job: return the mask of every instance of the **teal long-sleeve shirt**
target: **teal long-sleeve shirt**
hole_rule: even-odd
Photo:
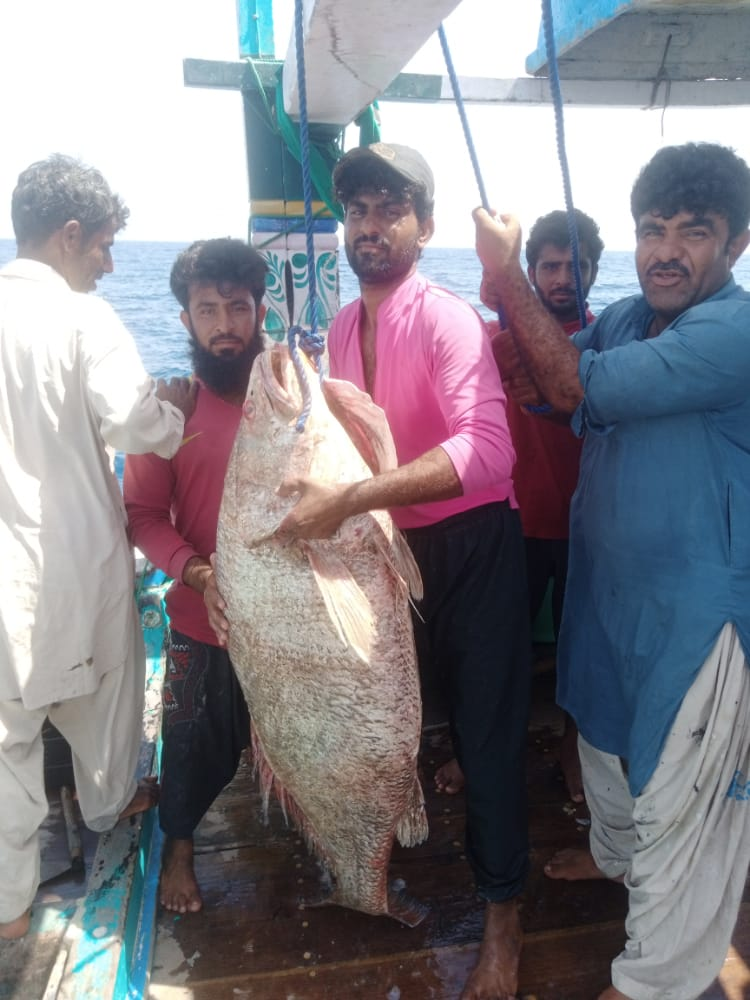
[[[750,295],[730,280],[715,295],[686,311],[655,339],[646,336],[654,312],[640,295],[614,304],[572,339],[581,353],[579,371],[585,397],[570,422],[575,433],[585,437],[579,480],[571,508],[569,571],[559,649],[558,701],[573,716],[586,741],[627,761],[631,792],[638,795],[652,775],[677,710],[726,622],[735,623],[746,655],[750,650]]]

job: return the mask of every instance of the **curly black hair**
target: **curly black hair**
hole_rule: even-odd
[[[418,221],[423,223],[434,214],[434,200],[427,197],[426,191],[421,185],[408,181],[384,162],[381,164],[369,159],[360,163],[351,163],[336,186],[334,193],[335,198],[345,209],[352,198],[359,193],[389,194],[396,198],[412,204]]]
[[[184,310],[188,309],[190,284],[214,284],[222,295],[229,295],[231,289],[237,287],[250,290],[257,307],[261,302],[265,292],[265,277],[269,269],[261,253],[241,240],[228,237],[196,241],[179,254],[172,268],[170,276],[170,289]]]
[[[531,228],[525,247],[526,262],[530,267],[535,268],[543,245],[550,244],[560,249],[567,249],[571,244],[567,212],[557,209],[538,219]],[[589,216],[577,209],[573,209],[579,243],[585,246],[593,266],[597,265],[604,247],[597,223]]]
[[[643,168],[636,180],[631,193],[631,211],[636,224],[643,214],[651,212],[667,220],[682,211],[700,214],[711,212],[727,219],[730,240],[747,229],[750,218],[750,167],[732,149],[717,144],[692,142],[683,145],[666,147],[659,150]]]

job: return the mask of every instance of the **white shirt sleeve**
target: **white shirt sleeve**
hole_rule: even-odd
[[[111,307],[101,299],[81,295],[81,304],[84,321],[79,328],[87,392],[93,409],[99,419],[102,437],[109,446],[119,451],[135,454],[153,452],[163,458],[172,458],[182,441],[184,421],[182,413],[170,403],[159,400],[155,394],[155,381],[145,371],[132,336]]]

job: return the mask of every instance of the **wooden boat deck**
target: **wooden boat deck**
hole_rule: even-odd
[[[411,930],[386,917],[372,917],[335,907],[305,908],[304,901],[320,894],[321,872],[294,831],[287,828],[278,807],[272,807],[267,828],[262,825],[259,796],[246,763],[206,817],[197,835],[197,873],[204,892],[204,913],[180,917],[160,911],[149,995],[153,1000],[246,1000],[354,1000],[455,1000],[476,958],[482,929],[483,905],[473,896],[471,875],[463,854],[464,796],[438,795],[433,789],[433,772],[450,756],[446,728],[429,730],[423,742],[422,766],[430,823],[430,839],[415,849],[394,848],[390,877],[403,881],[409,893],[430,906],[424,923]],[[526,934],[518,996],[533,1000],[593,1000],[609,981],[609,961],[622,948],[625,889],[609,882],[564,883],[546,879],[541,867],[555,848],[586,843],[585,808],[577,813],[567,800],[557,761],[561,716],[553,701],[554,674],[548,671],[535,675],[534,712],[530,728],[528,774],[533,865],[523,903],[523,922]],[[750,960],[750,898],[747,894],[734,944],[719,981],[704,996],[703,1000],[739,1000],[750,995],[750,973],[740,955]]]
[[[124,979],[112,971],[110,986],[86,976],[87,957],[80,958],[74,976],[62,977],[63,966],[80,935],[87,904],[83,884],[66,869],[67,848],[60,810],[54,798],[44,833],[43,875],[62,873],[41,888],[34,906],[32,933],[22,942],[0,943],[0,1000],[102,1000],[147,997],[151,1000],[434,1000],[455,1000],[476,958],[482,929],[483,905],[473,896],[471,875],[463,855],[464,796],[437,795],[433,790],[433,771],[450,756],[445,726],[426,732],[421,760],[430,824],[430,839],[415,849],[394,848],[390,876],[430,908],[423,924],[411,930],[388,918],[372,917],[335,907],[305,907],[321,890],[321,871],[293,829],[288,829],[277,805],[272,803],[267,827],[262,822],[260,797],[247,761],[207,815],[196,834],[197,868],[206,906],[201,914],[177,916],[158,909],[150,977]],[[521,913],[526,934],[518,995],[526,1000],[593,1000],[608,981],[609,962],[622,946],[625,890],[609,882],[564,883],[546,879],[541,866],[556,847],[586,844],[585,809],[575,810],[567,800],[556,757],[562,720],[553,700],[554,674],[548,670],[535,675],[528,767],[532,865]],[[750,996],[750,893],[746,893],[733,944],[719,978],[701,1000],[741,1000]],[[134,851],[134,837],[152,835],[153,819],[125,822],[123,857]],[[102,863],[94,835],[83,834],[90,891]],[[126,933],[120,943],[121,951],[149,950]],[[119,914],[123,927],[134,921]]]

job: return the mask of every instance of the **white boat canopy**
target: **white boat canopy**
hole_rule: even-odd
[[[564,103],[591,105],[717,105],[750,103],[750,0],[552,0],[551,10]],[[407,5],[344,3],[339,0],[305,0],[305,56],[310,120],[346,124],[377,97],[393,100],[454,99],[448,78],[397,74],[457,4],[456,0],[412,0]],[[544,103],[550,100],[544,30],[540,25],[538,48],[525,62],[529,77],[513,80],[461,79],[461,93],[466,101]],[[298,116],[295,45],[292,37],[284,67],[284,102],[288,114]]]
[[[750,0],[550,0],[563,102],[567,105],[625,107],[750,105]],[[303,21],[308,120],[344,127],[375,99],[411,102],[454,101],[453,91],[447,76],[399,72],[461,0],[411,0],[407,3],[365,3],[359,0],[305,0]],[[551,94],[544,33],[540,25],[538,49],[526,59],[527,76],[511,79],[459,77],[462,99],[468,103],[550,104]],[[250,74],[246,63],[225,63],[188,59],[183,66],[187,85],[245,89],[270,82],[275,72],[274,63],[261,57]],[[299,117],[295,44],[293,33],[283,70],[284,106],[291,118]],[[254,9],[270,7],[271,0],[244,0]]]
[[[410,0],[406,3],[344,3],[339,0],[304,0],[304,54],[308,111],[309,120],[345,126],[381,95],[402,69],[435,32],[441,23],[459,4],[460,0]],[[293,119],[299,117],[299,101],[295,36],[292,32],[283,72],[284,108]]]

